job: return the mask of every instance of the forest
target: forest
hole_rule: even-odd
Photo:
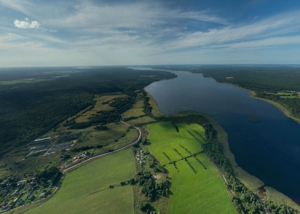
[[[141,71],[118,67],[94,67],[82,69],[65,67],[63,68],[54,68],[9,68],[0,70],[0,125],[0,157],[7,153],[17,146],[27,144],[55,127],[63,121],[81,111],[94,104],[93,99],[95,95],[121,92],[128,95],[128,100],[117,100],[112,105],[116,106],[117,111],[113,112],[100,118],[94,118],[93,123],[101,124],[102,119],[107,116],[113,121],[119,119],[122,112],[128,109],[135,99],[135,90],[142,89],[152,82],[164,79],[174,78],[175,75],[167,72],[159,71]],[[31,84],[22,80],[32,80]],[[79,124],[79,126],[84,126],[88,124]],[[128,105],[122,106],[127,101]]]

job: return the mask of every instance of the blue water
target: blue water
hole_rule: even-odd
[[[151,84],[145,88],[154,98],[157,102],[160,110],[166,114],[176,113],[189,110],[210,114],[214,116],[217,121],[228,134],[230,148],[235,157],[237,164],[251,174],[262,180],[266,185],[274,188],[285,194],[300,205],[300,125],[287,117],[278,109],[274,106],[264,101],[258,100],[250,97],[250,92],[230,85],[216,82],[210,78],[205,78],[201,75],[187,72],[173,71],[178,77],[174,79],[160,81]],[[249,115],[261,118],[261,122],[252,122],[248,120]]]

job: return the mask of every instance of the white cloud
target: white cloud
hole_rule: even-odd
[[[107,64],[146,64],[157,63],[162,64],[166,61],[173,60],[177,63],[187,62],[196,63],[200,56],[204,59],[215,58],[215,53],[220,57],[226,54],[229,58],[234,52],[243,51],[255,51],[259,49],[267,49],[272,46],[278,51],[284,46],[288,46],[300,44],[299,30],[300,20],[298,15],[300,11],[296,11],[262,19],[257,18],[245,23],[235,22],[230,23],[225,19],[208,11],[200,11],[172,9],[162,4],[143,1],[136,3],[105,4],[101,1],[65,1],[54,2],[48,1],[14,0],[13,4],[10,0],[0,0],[0,4],[18,12],[20,17],[29,17],[33,21],[16,19],[13,26],[10,21],[17,17],[0,20],[0,31],[6,33],[0,39],[0,64],[6,62],[3,57],[7,58],[7,53],[16,54],[24,61],[35,63],[43,61],[45,66],[53,62],[57,65],[83,64],[88,65]],[[36,28],[40,30],[20,30],[16,28],[31,29]],[[7,23],[11,24],[5,28],[2,26]],[[207,26],[212,26],[208,31]],[[194,61],[189,61],[190,57]]]
[[[0,0],[0,4],[9,8],[11,8],[17,11],[19,11],[24,14],[29,16],[33,16],[33,15],[28,8],[32,8],[32,4],[29,2],[25,0],[13,0],[15,1],[7,0]]]
[[[40,28],[40,25],[38,21],[31,21],[31,22],[27,19],[24,20],[26,21],[21,21],[16,19],[14,22],[14,25],[18,28],[28,29],[29,28]]]
[[[153,4],[145,3],[120,4],[118,5],[94,4],[89,1],[87,1],[78,5],[70,5],[66,11],[62,11],[60,14],[48,19],[46,22],[53,27],[57,27],[89,31],[102,31],[104,30],[122,28],[127,29],[152,30],[159,26],[164,25],[176,24],[179,20],[183,21],[192,20],[198,22],[203,22],[225,24],[226,20],[223,19],[211,14],[201,11],[200,12],[194,11],[189,12],[176,9],[176,10],[168,9],[161,4],[151,3]]]
[[[297,33],[298,35],[299,29],[300,19],[297,15],[300,11],[296,11],[296,12],[288,14],[283,14],[272,17],[259,21],[252,23],[241,25],[233,25],[217,28],[213,28],[206,32],[199,31],[191,33],[187,33],[172,40],[166,42],[164,45],[165,49],[173,50],[198,47],[206,48],[213,47],[229,46],[234,47],[236,43],[241,48],[252,45],[252,44],[257,47],[260,45],[265,46],[271,45],[271,43],[275,45],[275,41],[278,42],[277,45],[285,44],[290,41],[286,39],[279,39],[278,37],[289,35],[291,33]],[[291,37],[294,43],[299,41],[295,37]],[[270,38],[275,38],[277,39],[270,40]]]

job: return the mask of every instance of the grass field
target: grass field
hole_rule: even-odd
[[[298,97],[297,93],[289,92],[277,92],[276,95],[280,96],[282,98],[298,98]]]
[[[75,121],[78,123],[84,122],[88,122],[90,117],[97,114],[97,112],[102,110],[104,111],[113,110],[114,108],[110,106],[107,102],[108,102],[116,98],[122,98],[127,96],[128,95],[121,94],[117,94],[115,95],[95,96],[94,100],[96,101],[96,104],[95,104],[93,109],[85,112],[78,116]],[[107,104],[102,104],[105,103]]]
[[[169,122],[161,122],[157,123],[151,124],[147,126],[150,133],[149,136],[150,145],[150,149],[155,156],[159,159],[162,164],[166,164],[169,162],[168,158],[164,154],[164,153],[168,155],[171,160],[177,160],[181,157],[173,150],[175,149],[182,154],[189,155],[180,145],[184,146],[188,150],[193,153],[196,153],[202,151],[201,143],[204,143],[204,140],[199,137],[195,132],[196,131],[204,137],[204,129],[200,126],[196,124],[192,124],[188,125],[183,123],[176,124],[180,132],[177,132],[174,126]],[[191,132],[197,139],[197,140],[190,134]]]
[[[53,80],[55,79],[29,79],[31,78],[27,79],[14,80],[8,81],[0,81],[0,85],[8,85],[12,84],[27,83],[34,83]]]
[[[150,133],[149,135],[149,139],[151,143],[149,147],[153,155],[163,164],[167,164],[166,167],[169,172],[172,184],[171,189],[172,193],[169,200],[168,213],[174,214],[179,213],[236,213],[226,189],[226,187],[221,177],[218,172],[210,163],[205,153],[196,154],[197,159],[193,157],[186,158],[187,162],[184,159],[180,160],[179,154],[173,150],[176,149],[183,157],[187,157],[189,152],[193,153],[194,154],[202,151],[201,144],[205,143],[204,138],[204,129],[200,126],[196,124],[190,124],[190,125],[182,123],[176,124],[180,132],[176,132],[175,126],[168,122],[158,122],[160,123],[149,124],[147,127]],[[164,152],[172,161],[179,160],[176,163],[177,170],[173,164],[168,164],[169,162],[168,158],[162,153]],[[187,148],[188,152],[183,148]],[[190,133],[191,133],[195,136],[193,137]],[[201,165],[198,160],[202,163]]]
[[[148,93],[147,92],[147,97],[149,97],[149,104],[151,105],[152,109],[152,115],[155,117],[162,117],[166,115],[164,114],[160,111],[157,103],[153,97]]]
[[[148,116],[145,116],[135,119],[127,121],[125,121],[132,125],[136,125],[145,124],[153,122],[157,121],[156,120]]]
[[[30,173],[37,169],[39,170],[44,168],[48,163],[52,166],[59,166],[61,163],[60,156],[62,155],[58,153],[54,153],[46,156],[42,156],[44,153],[39,153],[37,157],[31,156],[25,160],[21,160],[22,158],[18,156],[14,157],[16,159],[10,158],[12,159],[5,158],[3,159],[9,163],[5,168],[0,168],[0,176],[3,177],[13,174],[16,175],[21,175],[25,173]],[[14,159],[17,162],[13,162]]]
[[[143,116],[145,115],[143,109],[144,111],[143,107],[144,105],[143,100],[138,100],[133,106],[132,108],[125,112],[124,112],[122,116],[124,119],[132,117],[138,117]]]
[[[82,142],[77,143],[73,148],[85,146],[102,145],[113,142],[118,139],[119,139],[125,134],[128,129],[128,126],[122,123],[118,122],[116,123],[111,123],[107,125],[108,129],[109,130],[98,131],[93,128],[95,127],[91,127],[86,129],[79,130],[82,132],[86,132],[86,134],[83,139],[82,137]]]
[[[59,191],[50,199],[45,203],[27,212],[28,214],[41,213],[91,213],[133,213],[133,192],[131,186],[117,187],[113,189],[107,188],[110,184],[118,184],[122,181],[126,181],[134,176],[135,170],[135,163],[132,150],[127,148],[126,150],[95,160],[67,174]]]

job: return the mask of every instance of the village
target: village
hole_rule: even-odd
[[[29,203],[38,199],[40,199],[44,198],[51,193],[54,189],[54,188],[50,186],[46,187],[41,186],[37,183],[36,178],[34,174],[27,174],[29,175],[25,175],[22,177],[11,177],[1,183],[1,194],[0,207],[1,211],[8,211],[12,208],[18,206],[20,206],[27,202]]]
[[[0,213],[5,212],[22,205],[30,203],[47,198],[47,196],[52,195],[56,191],[57,187],[55,186],[49,181],[45,183],[39,181],[38,176],[38,172],[33,172],[22,175],[24,176],[15,176],[13,175],[0,181]],[[33,141],[28,144],[29,148],[29,154],[24,158],[28,158],[31,155],[37,153],[43,153],[42,156],[47,154],[59,152],[63,150],[70,150],[75,144],[78,138],[86,133],[79,133],[74,134],[70,132],[57,135],[53,137],[46,137],[37,139]],[[59,168],[64,169],[67,165],[71,165],[83,159],[90,157],[91,153],[90,151],[83,151],[72,157],[68,155],[62,155],[60,158],[60,162],[63,163]],[[43,169],[45,171],[53,166],[49,163],[44,166]]]

